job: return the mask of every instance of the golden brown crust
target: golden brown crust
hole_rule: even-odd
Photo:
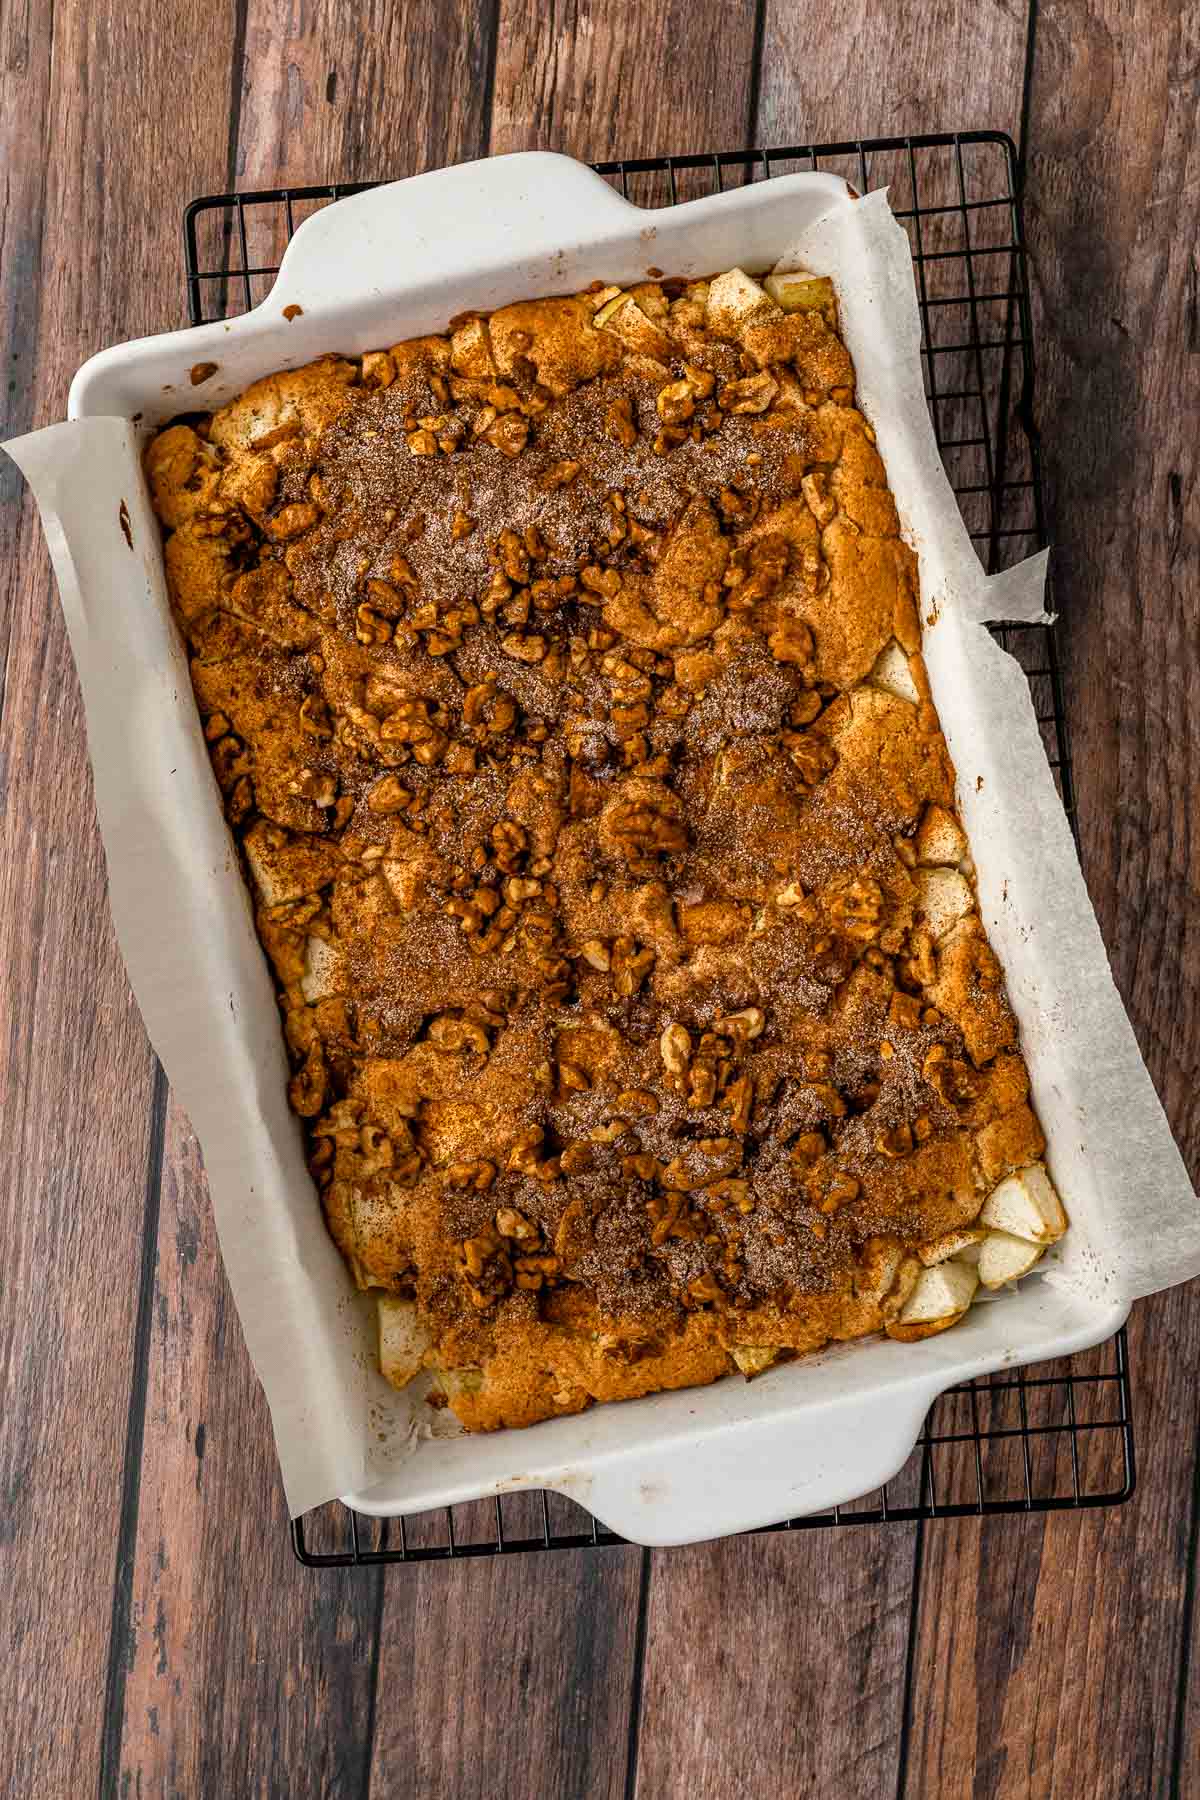
[[[215,772],[256,893],[258,930],[276,973],[293,1080],[330,1229],[361,1284],[411,1297],[442,1397],[470,1429],[528,1423],[601,1400],[684,1386],[889,1327],[920,1266],[914,1250],[975,1221],[988,1185],[1042,1150],[1003,981],[963,873],[920,863],[962,853],[950,763],[919,654],[917,579],[830,304],[786,314],[735,272],[718,280],[526,302],[354,361],[334,357],[262,380],[201,425],[172,425],[150,444],[145,463]]]

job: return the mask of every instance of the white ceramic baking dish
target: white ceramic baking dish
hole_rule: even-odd
[[[844,182],[821,174],[781,178],[653,213],[634,208],[589,170],[561,157],[529,153],[445,170],[350,198],[304,222],[288,248],[274,291],[246,316],[104,351],[79,371],[70,393],[70,417],[135,419],[144,434],[179,411],[222,404],[264,373],[334,350],[352,353],[443,327],[450,315],[526,297],[575,290],[595,280],[628,282],[654,273],[699,274],[736,265],[764,270],[818,218],[859,204]],[[951,1385],[996,1369],[1070,1354],[1112,1335],[1128,1312],[1128,1298],[1095,1281],[1086,1295],[1035,1274],[1016,1291],[976,1305],[959,1328],[916,1345],[866,1340],[772,1370],[749,1384],[733,1377],[708,1388],[654,1396],[515,1432],[423,1438],[380,1480],[346,1498],[363,1512],[394,1516],[524,1486],[555,1489],[581,1502],[608,1525],[638,1542],[669,1543],[709,1537],[815,1511],[875,1489],[905,1463],[933,1397]],[[1083,1175],[1064,1193],[1072,1218],[1072,1258],[1103,1262],[1108,1243]],[[282,1105],[282,1053],[268,1052],[255,1084],[267,1113]],[[246,908],[228,855],[224,891],[215,903],[228,910],[228,932],[246,934]],[[1035,1075],[1035,1099],[1049,1128],[1051,1166],[1062,1097]],[[270,1006],[267,977],[248,972],[229,1005]],[[213,1175],[224,1153],[222,1133],[195,1118]],[[214,784],[202,826],[211,843],[224,831]],[[248,1340],[257,1357],[262,1327],[243,1310]],[[217,372],[195,389],[189,371],[209,361]],[[143,494],[134,508],[137,523],[153,528]],[[138,987],[153,1035],[156,1027],[143,983]],[[267,1385],[277,1415],[290,1401]],[[974,843],[977,859],[987,868],[988,844]],[[296,1204],[316,1209],[316,1194],[305,1191]]]

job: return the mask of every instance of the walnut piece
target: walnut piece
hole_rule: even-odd
[[[872,428],[858,410],[831,282],[800,270],[762,283],[731,269],[706,280],[644,281],[466,315],[438,334],[269,375],[228,406],[157,434],[145,457],[173,606],[186,640],[215,783],[254,885],[255,924],[276,976],[294,1105],[330,1227],[358,1283],[385,1295],[388,1368],[399,1380],[425,1366],[468,1429],[523,1422],[685,1379],[708,1379],[879,1328],[904,1338],[946,1328],[975,1290],[1031,1267],[1044,1236],[1025,1193],[1043,1147],[999,966],[988,945],[921,648],[916,560],[903,541]]]

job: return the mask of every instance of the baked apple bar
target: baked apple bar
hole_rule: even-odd
[[[204,732],[277,986],[296,1110],[330,1229],[360,1287],[378,1292],[382,1372],[399,1386],[428,1371],[428,1397],[474,1430],[527,1424],[604,1401],[707,1382],[870,1333],[919,1339],[961,1320],[977,1292],[1023,1275],[1064,1228],[1001,970],[982,927],[952,769],[922,664],[916,560],[904,542],[871,426],[859,410],[830,282],[801,273],[758,281],[736,268],[708,280],[665,280],[520,302],[360,357],[333,356],[268,376],[213,414],[174,423],[150,442],[145,461]]]

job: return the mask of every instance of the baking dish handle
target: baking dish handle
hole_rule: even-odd
[[[566,156],[545,152],[523,152],[461,164],[371,189],[312,215],[300,225],[288,246],[271,299],[272,305],[294,303],[320,310],[345,300],[347,271],[380,270],[379,287],[394,286],[397,269],[421,264],[451,276],[511,263],[515,244],[529,262],[561,253],[564,279],[569,283],[569,264],[583,224],[593,241],[606,222],[627,231],[629,214],[639,210],[593,170]]]
[[[928,1410],[947,1382],[927,1376],[871,1395],[853,1391],[785,1420],[768,1414],[650,1448],[643,1444],[590,1462],[587,1470],[548,1480],[547,1485],[584,1506],[614,1532],[643,1545],[666,1546],[723,1536],[825,1511],[876,1490],[896,1475],[912,1452]]]

